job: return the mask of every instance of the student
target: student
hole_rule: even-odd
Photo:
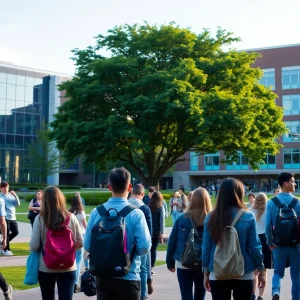
[[[143,212],[138,209],[134,209],[125,217],[127,238],[127,249],[132,249],[135,244],[135,255],[133,255],[132,262],[129,272],[126,276],[115,278],[96,278],[96,282],[97,300],[140,300],[140,256],[147,254],[151,246],[151,239],[149,231]],[[119,212],[125,207],[129,205],[127,198],[129,190],[131,189],[130,178],[130,173],[124,168],[118,168],[116,169],[112,169],[108,177],[109,181],[108,187],[112,193],[112,197],[104,204],[106,210],[113,208]],[[84,240],[84,247],[87,252],[90,252],[91,234],[93,227],[98,224],[101,218],[96,208],[92,210],[88,223]],[[107,249],[107,251],[111,251],[114,249]]]
[[[182,199],[178,191],[175,191],[169,203],[170,207],[170,214],[172,215],[172,219],[173,225],[173,227],[177,219],[183,212],[186,207],[186,204],[182,202]]]
[[[156,189],[154,186],[152,186],[148,188],[148,195],[146,195],[143,197],[143,201],[145,205],[149,206],[149,203],[153,193],[157,190]]]
[[[154,276],[154,268],[156,260],[156,252],[158,245],[159,242],[163,243],[163,237],[165,226],[165,215],[163,203],[163,198],[161,193],[156,191],[157,192],[154,192],[149,203],[149,207],[151,211],[152,219],[152,237],[151,258],[151,263],[152,273]]]
[[[253,293],[253,271],[257,269],[259,273],[258,274],[259,287],[265,286],[265,271],[263,261],[262,248],[257,233],[255,219],[254,215],[246,210],[246,207],[243,202],[244,192],[244,188],[241,181],[231,178],[222,180],[216,201],[216,207],[206,218],[204,225],[204,230],[202,254],[202,261],[204,272],[204,286],[206,290],[211,291],[213,300],[230,300],[232,291],[234,300],[251,300]],[[238,278],[229,280],[217,280],[214,274],[214,254],[217,244],[222,245],[223,232],[225,227],[230,225],[237,214],[241,209],[245,210],[235,225],[238,234],[240,247],[244,261],[244,275]]]
[[[2,249],[5,249],[7,244],[7,225],[5,219],[6,214],[5,209],[5,204],[3,199],[1,197],[0,200],[0,229],[2,233],[2,237],[1,246]],[[0,272],[0,287],[3,292],[4,298],[6,300],[12,300],[12,289],[11,285],[8,285],[5,280],[2,274]]]
[[[45,300],[51,300],[55,299],[55,284],[57,281],[58,298],[65,300],[72,300],[73,298],[74,286],[76,278],[76,259],[74,262],[73,266],[67,269],[51,269],[47,268],[44,261],[43,251],[45,251],[46,237],[47,230],[59,231],[69,216],[69,222],[68,226],[72,232],[75,243],[75,250],[82,248],[83,241],[80,226],[75,216],[67,211],[66,206],[66,200],[62,192],[56,186],[50,186],[45,189],[43,200],[43,204],[41,208],[41,213],[36,218],[33,227],[30,243],[30,249],[33,251],[40,251],[39,271],[38,276],[42,299]]]
[[[183,267],[181,263],[181,258],[188,240],[190,231],[193,227],[192,220],[197,227],[197,231],[201,237],[203,233],[204,220],[207,214],[212,210],[211,199],[206,189],[202,188],[198,188],[194,192],[191,198],[189,206],[185,213],[178,217],[173,228],[169,239],[166,259],[168,268],[170,272],[175,272],[177,267],[177,276],[180,288],[182,300],[205,300],[205,290],[203,284],[203,272],[201,271],[190,269]],[[194,285],[194,291],[192,290]]]
[[[1,198],[4,200],[5,204],[6,215],[7,231],[7,247],[6,251],[3,251],[3,255],[12,256],[13,254],[10,250],[10,241],[11,241],[19,234],[18,225],[16,218],[16,207],[20,205],[20,201],[17,195],[14,191],[9,191],[9,185],[6,181],[2,181],[0,185],[1,189],[0,199]]]
[[[276,246],[273,242],[273,238],[272,231],[275,226],[277,213],[278,213],[278,208],[273,201],[269,200],[267,203],[266,212],[266,216],[265,231],[268,245],[273,252],[274,268],[274,274],[272,280],[272,299],[276,300],[280,299],[280,292],[281,280],[284,276],[285,266],[288,259],[290,263],[290,272],[292,284],[292,288],[291,292],[292,296],[292,300],[299,300],[300,286],[299,288],[300,264],[299,246],[284,247]],[[293,193],[295,190],[295,175],[292,173],[284,172],[279,174],[277,182],[281,188],[281,192],[276,195],[276,197],[280,202],[280,203],[289,205],[294,198]],[[293,208],[299,218],[300,212],[300,205],[299,200]]]
[[[82,234],[83,239],[85,237],[84,236],[87,224],[86,221],[86,216],[80,195],[76,194],[75,195],[74,197],[71,201],[71,207],[69,210],[69,212],[73,213],[77,219],[78,222],[80,226]],[[84,251],[83,247],[76,251],[76,263],[77,267],[76,272],[76,278],[74,288],[74,293],[77,293],[81,291],[80,287],[79,286],[79,280]]]
[[[247,204],[247,208],[252,208],[254,200],[255,200],[255,195],[253,193],[249,193],[248,198],[248,202],[250,203]]]
[[[154,289],[153,286],[153,280],[151,277],[151,260],[150,251],[145,255],[141,257],[141,271],[140,275],[141,279],[141,300],[148,299],[148,295],[152,294]],[[144,214],[149,230],[150,236],[152,235],[152,218],[150,208],[144,204],[143,200],[145,190],[143,185],[139,184],[135,184],[131,190],[131,197],[128,202],[132,205],[140,209]]]
[[[278,187],[274,190],[274,194],[276,197],[277,194],[281,193],[281,189],[282,188]]]
[[[77,191],[74,195],[75,197],[78,196],[80,197],[83,207],[84,206],[86,205],[84,198],[82,198],[80,193],[78,192]]]
[[[263,259],[266,275],[266,281],[267,279],[267,269],[272,269],[273,267],[272,257],[272,253],[266,241],[265,230],[266,204],[268,199],[266,194],[264,193],[258,193],[255,198],[251,211],[254,215],[256,220],[256,227],[257,231],[262,247]],[[258,289],[259,293],[259,295],[256,299],[257,300],[262,300],[264,295],[265,287],[263,287]],[[255,270],[254,289],[254,294],[255,294],[257,278],[257,273]],[[255,299],[255,296],[253,298]]]
[[[32,228],[35,218],[40,212],[42,202],[43,192],[42,190],[37,190],[36,193],[35,198],[33,198],[30,202],[28,209],[29,211],[28,218],[30,221]]]

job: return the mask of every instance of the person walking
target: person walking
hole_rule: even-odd
[[[45,189],[43,199],[43,203],[40,214],[36,218],[33,227],[30,243],[30,249],[33,251],[40,251],[40,256],[38,278],[41,294],[43,300],[55,300],[55,285],[57,282],[58,297],[62,300],[72,300],[73,298],[74,286],[76,278],[76,259],[71,267],[64,269],[51,269],[46,266],[44,258],[47,251],[51,249],[46,249],[46,245],[49,241],[49,235],[46,234],[50,231],[52,240],[56,232],[61,232],[66,225],[71,231],[73,239],[75,243],[74,251],[82,248],[83,242],[81,229],[76,217],[66,210],[66,199],[62,192],[56,186],[50,186]]]
[[[206,218],[204,224],[204,229],[202,253],[202,261],[204,273],[204,286],[206,290],[211,291],[213,300],[230,300],[233,293],[233,300],[251,300],[253,293],[253,271],[258,269],[258,286],[261,288],[265,286],[265,269],[263,263],[262,249],[256,229],[256,224],[254,215],[246,210],[246,206],[243,202],[244,192],[244,188],[241,181],[231,178],[227,178],[222,181],[219,190],[216,201],[216,207]],[[218,280],[214,273],[215,251],[218,244],[218,250],[224,242],[223,238],[223,234],[226,227],[231,225],[238,215],[240,216],[234,226],[237,233],[243,261],[244,261],[244,274],[237,278],[226,280]]]
[[[203,282],[204,276],[202,270],[198,270],[186,268],[181,264],[181,259],[188,241],[190,232],[195,226],[200,237],[203,235],[203,230],[205,217],[212,209],[211,199],[206,189],[202,188],[199,188],[194,191],[190,200],[189,205],[185,213],[179,216],[175,223],[169,238],[166,261],[167,262],[167,266],[170,272],[175,272],[177,268],[177,276],[180,288],[182,300],[204,300],[206,290],[204,289]]]
[[[75,194],[75,195],[71,201],[71,207],[69,210],[69,212],[73,213],[77,219],[78,222],[80,226],[82,234],[82,238],[84,238],[85,232],[87,225],[86,220],[86,216],[80,194]],[[74,288],[74,293],[77,293],[81,291],[79,284],[79,280],[80,274],[83,258],[84,251],[83,247],[76,251],[76,267],[77,265],[76,274],[76,278]]]
[[[141,294],[140,299],[145,300],[149,299],[148,296],[152,294],[154,290],[153,284],[153,280],[151,277],[151,260],[150,251],[145,255],[141,257],[141,271],[140,275],[141,279]],[[151,237],[152,235],[152,218],[150,208],[144,204],[143,199],[145,190],[143,185],[137,184],[132,187],[131,193],[131,198],[128,200],[129,204],[134,206],[140,209],[144,214],[147,224],[149,231]]]
[[[290,273],[292,284],[291,292],[292,300],[300,300],[300,260],[299,245],[289,246],[280,246],[279,243],[274,240],[274,234],[276,231],[276,226],[277,216],[280,211],[278,207],[273,200],[272,199],[267,202],[266,213],[265,232],[268,246],[269,246],[273,253],[274,267],[274,272],[272,280],[272,299],[276,300],[280,299],[280,294],[281,280],[284,276],[286,262],[289,261],[290,265]],[[287,172],[284,172],[279,174],[277,181],[282,190],[275,196],[282,206],[293,208],[298,218],[300,214],[300,202],[292,194],[295,190],[295,174]],[[291,230],[286,230],[282,233],[287,236],[291,233]],[[295,201],[295,205],[291,205],[293,201]]]
[[[32,228],[36,216],[40,213],[41,207],[42,202],[43,192],[42,190],[37,190],[36,193],[35,198],[33,198],[30,202],[28,209],[29,211],[28,216],[28,220],[29,218]]]
[[[96,277],[96,286],[97,300],[140,300],[140,256],[146,255],[151,246],[151,239],[148,227],[143,212],[139,209],[132,209],[125,217],[126,229],[125,227],[126,237],[126,248],[129,249],[131,260],[131,266],[127,275],[118,278],[108,277]],[[112,169],[108,177],[109,181],[108,187],[112,193],[112,197],[106,202],[103,205],[107,212],[112,211],[120,213],[125,207],[128,207],[129,203],[127,199],[129,190],[131,189],[131,177],[129,172],[124,168],[115,168],[117,169]],[[91,236],[93,228],[98,225],[102,218],[96,208],[94,208],[91,213],[88,222],[84,242],[84,248],[89,254],[91,251]],[[105,251],[112,251],[115,249],[109,249],[109,246]],[[134,253],[132,253],[134,244]],[[91,265],[92,260],[90,260]]]
[[[16,207],[20,205],[20,201],[17,195],[14,191],[9,191],[9,184],[5,181],[0,182],[1,192],[0,197],[4,200],[6,213],[6,218],[5,216],[7,227],[7,244],[6,251],[2,250],[2,255],[12,256],[13,254],[10,249],[10,242],[19,234],[18,225],[16,218]]]
[[[158,245],[159,242],[163,243],[163,236],[165,228],[165,215],[163,203],[163,198],[161,193],[157,191],[153,193],[149,203],[149,207],[151,211],[152,219],[152,237],[151,258],[151,272],[153,276],[154,274],[154,268],[156,260],[156,253]]]
[[[272,253],[266,241],[265,228],[266,208],[266,204],[268,200],[266,193],[258,193],[254,199],[252,209],[249,210],[254,214],[256,221],[256,226],[257,232],[262,246],[263,260],[265,269],[266,277],[267,281],[267,269],[273,269]],[[259,296],[255,299],[259,300],[262,300],[265,292],[265,287],[258,288]],[[256,270],[254,273],[255,276],[254,281],[254,295],[255,294],[257,279],[258,272]],[[253,300],[256,297],[253,295]]]
[[[181,197],[178,191],[174,191],[173,195],[169,202],[170,209],[170,213],[172,217],[172,222],[174,227],[174,225],[177,219],[183,212],[186,207],[186,206],[185,202],[184,204]]]

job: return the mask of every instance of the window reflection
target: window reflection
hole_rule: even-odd
[[[0,98],[6,98],[6,85],[5,83],[1,83],[0,81]],[[1,104],[4,102],[0,100],[0,104]]]
[[[14,74],[7,74],[7,83],[12,84],[16,84],[16,75]]]
[[[18,86],[17,84],[16,89],[16,100],[19,100],[24,101],[25,97],[25,87],[23,86]]]
[[[6,103],[6,111],[10,111],[14,109],[15,109],[15,100],[7,100]]]
[[[26,76],[26,86],[29,87],[33,87],[34,85],[34,78],[30,76]]]
[[[33,88],[31,87],[26,87],[25,90],[25,101],[32,101],[33,97]]]
[[[15,138],[15,148],[18,149],[23,149],[24,147],[23,140],[23,136],[20,136],[16,135]]]
[[[8,84],[7,85],[7,99],[15,100],[16,92],[16,85]]]
[[[17,85],[20,85],[25,86],[25,76],[21,75],[17,75]]]
[[[24,120],[24,114],[22,113],[16,113],[16,131],[15,133],[19,134],[23,134],[24,132],[25,123]]]
[[[5,83],[7,82],[6,77],[6,73],[4,73],[0,72],[0,82]]]

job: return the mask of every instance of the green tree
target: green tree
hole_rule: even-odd
[[[60,160],[54,142],[50,140],[49,133],[50,132],[46,124],[44,122],[40,129],[36,130],[36,139],[31,142],[28,146],[28,159],[27,164],[35,178],[38,178],[39,183],[46,184],[47,182],[47,177],[58,172],[59,170]]]
[[[132,166],[143,180],[152,185],[157,185],[164,173],[176,163],[183,160],[183,154],[191,148],[201,154],[224,150],[228,160],[236,159],[238,151],[243,151],[252,166],[256,168],[268,152],[275,154],[281,146],[275,139],[284,133],[285,126],[282,120],[282,109],[275,105],[276,94],[258,83],[262,73],[260,69],[251,67],[259,54],[226,50],[237,40],[232,34],[220,29],[214,38],[207,29],[198,35],[189,30],[172,24],[154,27],[146,23],[143,25],[126,25],[110,29],[106,36],[100,35],[96,38],[96,45],[83,50],[73,50],[75,64],[77,68],[73,79],[62,84],[59,89],[65,90],[68,101],[61,106],[51,125],[53,130],[50,134],[69,161],[82,153],[91,161],[98,163],[109,160],[126,162]]]

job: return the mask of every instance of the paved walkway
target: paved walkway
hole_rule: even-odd
[[[172,273],[167,270],[166,265],[163,265],[155,268],[155,276],[154,281],[155,290],[150,300],[180,300],[181,298],[176,274]],[[13,300],[41,300],[41,296],[39,288],[35,288],[23,291],[13,291]],[[2,257],[0,259],[0,266],[22,266],[26,265],[26,256],[12,257]],[[19,227],[20,235],[14,239],[14,242],[29,242],[31,231],[31,224],[19,222]],[[287,300],[291,299],[290,294],[291,281],[290,280],[289,269],[286,269],[286,275],[282,282],[281,300]],[[271,299],[271,276],[269,276],[265,295],[264,299],[267,300]],[[164,251],[159,251],[157,257],[158,260],[165,260],[166,252]],[[87,299],[87,297],[82,293],[74,294],[74,299]],[[212,300],[210,293],[207,293],[206,300]],[[167,228],[166,236],[170,234],[171,228]],[[269,274],[272,275],[274,271],[270,271]],[[89,299],[96,299],[96,297],[90,297]]]

